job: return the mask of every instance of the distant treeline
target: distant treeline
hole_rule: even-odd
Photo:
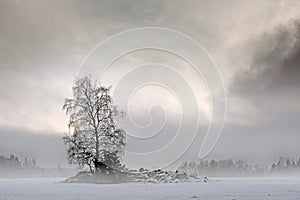
[[[42,167],[37,165],[37,160],[33,157],[30,158],[26,157],[24,159],[20,159],[16,156],[12,154],[8,157],[1,155],[0,156],[0,178],[7,178],[28,177],[66,177],[74,174],[78,170],[72,169],[64,169],[59,166],[59,165],[55,168],[48,168]]]
[[[272,164],[270,169],[270,173],[291,172],[300,172],[300,158],[298,159],[292,159],[285,157],[280,157],[276,162]]]
[[[265,166],[258,164],[250,164],[245,160],[237,160],[235,161],[231,159],[223,160],[200,160],[197,162],[193,161],[185,162],[177,168],[184,171],[190,175],[199,176],[254,176],[271,175],[278,174],[282,175],[292,173],[300,173],[300,159],[292,159],[285,157],[280,157],[278,160],[270,165]]]
[[[0,169],[16,169],[27,168],[25,169],[32,168],[37,168],[36,161],[34,157],[30,158],[26,157],[22,160],[21,160],[16,156],[12,154],[8,157],[6,157],[2,155],[0,155]]]

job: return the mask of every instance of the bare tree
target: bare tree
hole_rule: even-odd
[[[69,117],[69,133],[63,138],[67,148],[68,161],[72,164],[74,163],[83,166],[88,165],[91,171],[94,172],[100,171],[105,166],[116,168],[121,168],[121,157],[124,149],[125,143],[126,132],[118,127],[118,119],[124,115],[116,106],[112,105],[112,99],[109,93],[110,91],[110,87],[99,86],[96,82],[92,82],[91,77],[85,75],[84,77],[76,79],[73,89],[73,98],[69,99],[65,99],[63,109]]]

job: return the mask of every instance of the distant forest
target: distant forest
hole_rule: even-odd
[[[193,161],[185,162],[178,168],[192,176],[252,176],[275,175],[293,175],[297,172],[300,176],[300,159],[293,159],[286,157],[279,157],[279,159],[270,165],[265,166],[258,164],[253,165],[244,160],[239,160],[235,161],[231,159],[223,160],[201,160],[197,162]]]
[[[8,157],[6,157],[2,155],[0,155],[0,169],[19,169],[23,168],[24,169],[33,168],[37,168],[36,161],[34,157],[30,158],[26,157],[22,160],[18,160],[20,159],[16,156],[12,154]]]
[[[30,158],[26,157],[23,159],[18,159],[20,158],[12,154],[8,157],[1,155],[0,156],[0,177],[4,178],[25,177],[64,177],[74,173],[77,170],[71,169],[64,169],[59,166],[55,168],[48,168],[42,167],[37,165],[37,160],[33,157]]]

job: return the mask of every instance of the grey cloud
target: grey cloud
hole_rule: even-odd
[[[293,20],[287,24],[276,26],[271,32],[265,33],[257,37],[252,38],[241,47],[236,47],[234,52],[239,54],[235,61],[239,65],[249,66],[245,68],[241,67],[237,74],[236,73],[232,82],[229,88],[229,108],[233,111],[235,106],[248,105],[248,109],[244,106],[239,108],[238,113],[231,112],[232,116],[238,115],[246,120],[255,122],[260,121],[263,123],[270,120],[276,115],[285,115],[286,119],[293,119],[286,111],[295,112],[299,112],[299,103],[300,96],[299,89],[300,83],[299,79],[300,71],[300,42],[299,37],[300,31],[299,20]]]
[[[251,136],[250,128],[245,125],[239,128],[238,119],[254,122],[250,127],[258,129],[254,132],[274,132],[271,126],[283,122],[281,132],[288,131],[293,132],[297,127],[297,122],[293,121],[299,112],[299,77],[299,25],[298,21],[287,23],[290,19],[299,16],[299,3],[293,0],[287,1],[280,0],[272,1],[183,1],[134,1],[130,0],[77,1],[40,1],[36,0],[22,1],[14,0],[10,1],[2,0],[0,4],[0,106],[0,126],[17,126],[24,128],[33,129],[32,123],[40,132],[36,134],[30,134],[31,129],[22,134],[20,129],[13,131],[3,127],[0,134],[1,152],[13,152],[13,142],[13,138],[22,138],[25,144],[31,144],[30,138],[48,138],[38,135],[43,130],[50,131],[55,128],[55,135],[59,131],[63,132],[67,120],[60,108],[64,98],[71,95],[70,91],[74,77],[81,62],[86,54],[97,44],[113,34],[132,28],[147,26],[159,26],[175,29],[190,35],[204,46],[218,65],[227,86],[228,96],[228,129],[230,133],[225,133],[215,151],[214,155],[220,154],[229,148],[230,142],[223,146],[222,141],[230,140],[228,134],[244,133]],[[41,147],[26,145],[15,153],[20,153],[28,148],[37,150]],[[61,145],[57,137],[50,146]],[[43,144],[46,139],[42,139],[35,142]],[[296,141],[297,137],[292,136],[291,140]],[[291,120],[289,125],[283,124]],[[243,141],[242,137],[236,141]],[[64,155],[61,150],[59,155]]]
[[[242,73],[237,74],[235,81],[232,85],[232,90],[238,92],[243,92],[243,91],[257,94],[260,90],[271,89],[274,87],[290,87],[299,86],[300,82],[298,77],[300,70],[299,66],[300,62],[299,56],[300,52],[300,28],[299,21],[296,20],[287,25],[282,25],[278,27],[271,33],[266,33],[260,37],[251,40],[247,43],[245,48],[249,48],[250,52],[245,49],[245,54],[249,53],[251,60],[247,64],[251,67]]]

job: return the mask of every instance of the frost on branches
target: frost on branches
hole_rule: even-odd
[[[102,172],[109,173],[114,170],[121,170],[125,167],[121,165],[121,159],[125,145],[126,132],[118,126],[118,121],[120,117],[123,117],[124,113],[119,111],[118,107],[112,104],[112,98],[110,95],[110,87],[106,87],[98,85],[97,82],[93,82],[89,76],[85,76],[76,80],[73,87],[73,98],[65,99],[63,110],[65,110],[69,118],[69,132],[63,139],[67,147],[68,161],[72,164],[77,164],[81,166],[88,166],[91,172]]]

